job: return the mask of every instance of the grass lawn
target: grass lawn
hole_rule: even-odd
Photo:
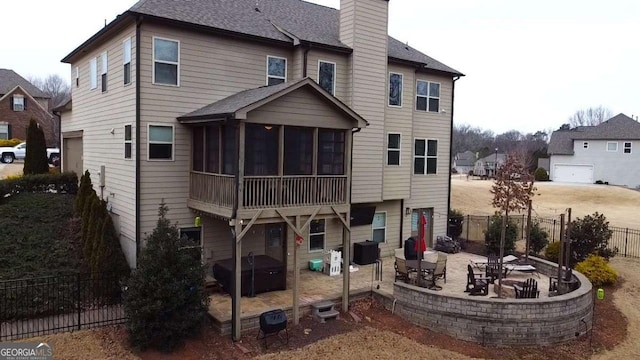
[[[68,221],[73,215],[74,195],[22,193],[11,197],[0,205],[0,279],[11,279],[32,276],[48,276],[79,269],[79,262],[72,244],[65,239]]]
[[[637,216],[637,210],[640,203],[640,191],[615,186],[582,184],[562,184],[550,182],[539,182],[534,184],[537,188],[536,195],[533,199],[533,216],[549,218],[556,218],[568,208],[572,208],[572,217],[581,217],[596,212],[603,213],[612,226],[636,229],[640,229],[640,222]],[[453,177],[452,181],[451,208],[461,210],[464,214],[475,215],[489,215],[494,213],[495,209],[491,206],[492,196],[490,190],[494,182],[490,180],[466,180],[466,178]]]

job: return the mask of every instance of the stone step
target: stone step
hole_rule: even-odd
[[[318,320],[322,323],[324,323],[326,319],[334,319],[338,317],[339,313],[337,310],[333,309],[330,310],[321,312],[317,312],[314,314]]]
[[[322,311],[333,310],[334,305],[336,305],[333,302],[329,301],[321,301],[323,302],[319,302],[312,304],[313,309],[315,310]]]

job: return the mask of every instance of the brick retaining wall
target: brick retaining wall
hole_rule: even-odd
[[[472,297],[465,293],[445,296],[433,291],[400,282],[394,283],[395,313],[415,324],[465,340],[486,344],[501,345],[546,345],[565,342],[576,337],[576,332],[582,335],[591,327],[593,303],[592,285],[581,273],[573,272],[573,276],[581,283],[580,287],[573,292],[554,297],[537,299],[502,299],[483,297]],[[529,257],[542,274],[552,274],[556,265],[545,260]],[[543,284],[542,291],[547,291]]]

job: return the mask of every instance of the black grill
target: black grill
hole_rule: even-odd
[[[265,341],[265,349],[267,346],[267,341],[266,339],[268,335],[276,335],[284,330],[286,334],[286,343],[288,344],[287,317],[285,312],[280,309],[263,312],[260,316],[260,330],[258,334],[258,338],[260,338],[260,333],[262,333]]]

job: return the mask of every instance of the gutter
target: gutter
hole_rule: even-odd
[[[136,268],[140,252],[140,247],[141,243],[140,234],[141,223],[140,219],[141,215],[140,213],[141,203],[140,198],[141,190],[140,179],[141,175],[140,166],[141,162],[140,155],[140,122],[140,71],[141,66],[140,57],[140,50],[141,46],[140,35],[140,28],[142,21],[142,17],[138,16],[136,19],[136,58],[135,93],[136,100],[135,103],[135,122],[136,126],[135,135],[136,139],[135,143],[136,153],[135,164],[136,168],[135,173],[136,180],[135,185],[135,225],[136,233],[135,237],[136,247]]]
[[[452,185],[451,176],[451,159],[453,155],[452,152],[453,131],[454,127],[454,107],[455,89],[455,85],[456,81],[460,79],[460,76],[454,76],[452,83],[452,106],[451,111],[450,134],[450,155],[448,167],[449,167],[448,191],[447,206],[447,218],[446,225],[447,223],[446,233],[448,237],[449,231],[449,223],[451,208],[451,183]]]

